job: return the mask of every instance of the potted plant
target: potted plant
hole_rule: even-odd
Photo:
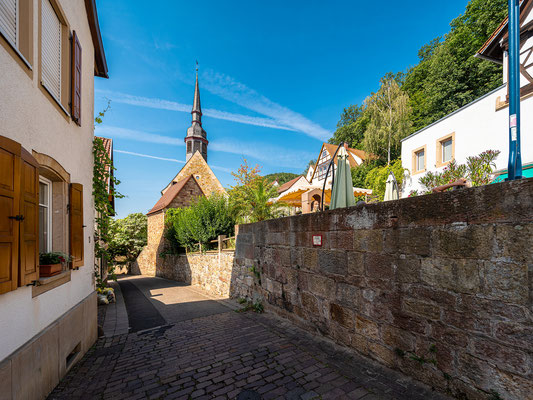
[[[46,253],[40,253],[39,262],[40,277],[48,277],[53,276],[58,274],[63,270],[62,266],[67,263],[71,261],[71,257],[65,253],[59,252],[50,252]]]

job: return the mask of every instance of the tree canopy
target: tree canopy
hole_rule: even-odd
[[[292,173],[286,172],[277,172],[279,173],[274,173],[266,175],[263,177],[269,182],[273,182],[277,180],[278,184],[281,185],[299,176],[300,175]]]

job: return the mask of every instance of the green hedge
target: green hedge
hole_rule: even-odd
[[[233,236],[236,220],[232,213],[225,196],[214,195],[209,198],[203,197],[199,198],[187,208],[168,209],[166,216],[166,221],[165,236],[171,247],[171,252],[176,253],[182,252],[184,249],[191,250],[197,250],[199,242],[205,249],[211,240],[215,239],[220,235]]]

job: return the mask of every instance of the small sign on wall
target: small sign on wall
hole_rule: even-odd
[[[322,246],[322,235],[314,235],[312,236],[313,246]]]

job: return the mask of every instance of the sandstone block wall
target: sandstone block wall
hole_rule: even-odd
[[[496,398],[496,393],[505,399],[533,399],[533,178],[456,191],[318,213],[295,216],[240,226],[232,275],[231,296],[261,297],[266,308],[376,360],[448,393],[470,399]],[[322,235],[322,246],[312,246],[315,235]]]
[[[198,253],[167,256],[161,260],[157,267],[156,275],[161,277],[199,286],[208,292],[216,296],[229,297],[231,277],[233,266],[234,256],[234,252],[230,251],[225,251],[218,253]]]
[[[143,249],[136,260],[133,264],[131,270],[132,274],[137,274],[151,276],[155,276],[157,263],[160,258],[160,254],[163,250],[164,246],[164,236],[165,211],[164,211],[149,215],[147,219],[147,227],[148,237],[147,244]]]

